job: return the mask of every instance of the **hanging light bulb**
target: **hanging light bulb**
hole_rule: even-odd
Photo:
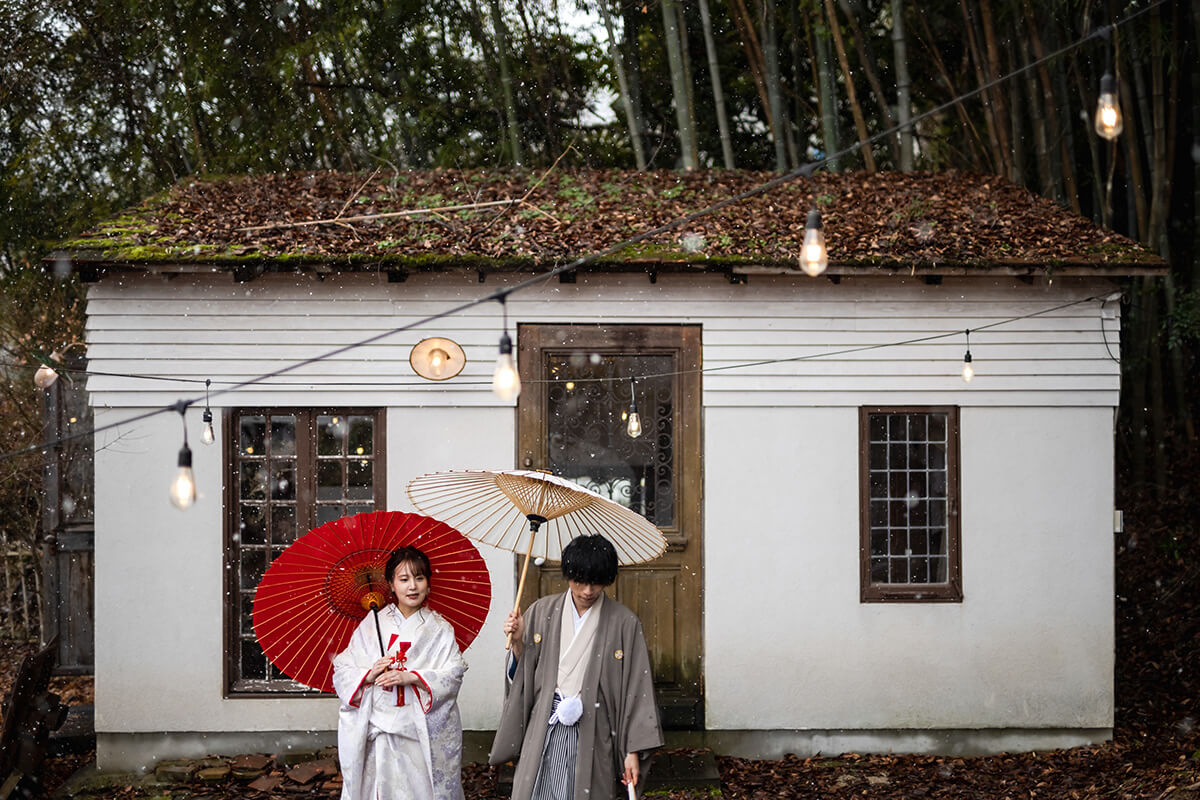
[[[638,438],[643,432],[642,425],[636,404],[636,397],[634,385],[634,380],[630,378],[631,400],[627,418],[627,433],[632,438]]]
[[[178,471],[169,488],[169,498],[172,504],[181,510],[186,510],[196,501],[196,489],[192,466],[192,453],[188,445],[187,438],[186,413],[187,403],[181,400],[175,405],[180,415],[184,431],[184,440],[178,456]]]
[[[196,489],[192,466],[192,453],[186,442],[179,452],[178,463],[179,469],[170,487],[169,494],[171,503],[181,510],[186,510],[196,501]]]
[[[51,387],[56,381],[58,377],[58,373],[50,363],[61,363],[62,356],[58,351],[54,351],[47,360],[42,363],[36,371],[33,379],[36,387],[43,390]]]
[[[57,379],[58,375],[54,369],[46,364],[41,364],[34,374],[34,382],[36,387],[42,389],[47,389],[53,385]]]
[[[973,378],[975,373],[972,364],[972,357],[969,348],[969,329],[966,330],[967,346],[963,361],[962,378],[966,383],[970,383]]]
[[[209,404],[208,391],[211,383],[211,379],[206,379],[206,406],[203,412],[202,419],[204,425],[201,436],[202,442],[206,445],[210,445],[214,443],[215,439],[215,435],[212,423],[213,417]]]
[[[499,354],[493,375],[492,389],[495,394],[501,399],[507,402],[515,400],[519,395],[521,387],[520,378],[512,356],[513,344],[507,332],[507,310],[505,299],[502,295],[499,300],[504,310],[504,326],[499,345]]]
[[[1095,118],[1095,129],[1098,135],[1109,140],[1115,140],[1123,131],[1123,122],[1117,97],[1114,75],[1107,71],[1101,78],[1100,91]]]
[[[512,340],[505,331],[500,339],[499,354],[494,372],[492,385],[493,391],[500,399],[511,402],[518,397],[521,387],[520,378],[512,356]]]
[[[820,212],[814,208],[808,214],[804,238],[799,261],[801,267],[806,274],[815,277],[824,272],[827,266],[827,256]]]

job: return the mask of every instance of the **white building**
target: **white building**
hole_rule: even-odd
[[[508,295],[505,307],[525,386],[515,407],[491,393],[490,378],[503,321],[500,303],[470,304],[598,247],[571,249],[591,210],[569,191],[597,181],[587,174],[552,185],[534,214],[393,221],[382,234],[370,222],[285,229],[294,251],[280,258],[278,230],[229,235],[265,237],[260,251],[222,240],[209,223],[238,205],[222,201],[220,187],[185,187],[191,232],[179,233],[170,198],[148,208],[136,242],[112,226],[70,246],[90,288],[87,327],[96,436],[96,728],[101,769],[135,768],[161,757],[327,744],[334,740],[336,699],[304,693],[266,664],[249,628],[249,601],[270,556],[317,522],[367,509],[411,510],[404,487],[415,475],[451,469],[545,468],[614,493],[661,526],[672,545],[664,559],[624,571],[614,591],[644,620],[670,739],[744,756],[879,751],[970,753],[1056,748],[1107,740],[1113,727],[1113,424],[1120,382],[1118,277],[1164,271],[1159,259],[1011,186],[995,186],[990,215],[1022,214],[1020,230],[971,223],[981,189],[971,176],[825,176],[801,192],[691,227],[688,252],[732,236],[724,258],[641,249],[634,260],[582,266],[573,281],[541,281]],[[493,601],[488,623],[465,655],[471,666],[460,695],[470,754],[482,759],[502,699],[503,618],[515,595],[514,555],[480,546],[491,572]],[[798,247],[809,195],[824,194],[831,268],[815,279],[760,249]],[[847,187],[853,181],[903,185],[922,216],[896,224],[895,210],[878,209],[879,231],[866,229]],[[186,513],[169,505],[166,492],[183,436],[178,413],[150,413],[182,398],[202,398],[185,413],[200,498]],[[451,338],[466,351],[466,369],[446,382],[423,381],[408,364],[413,345],[430,335]],[[352,259],[320,252],[330,237],[356,237],[364,253],[401,238],[411,247],[449,250],[445,259]],[[669,198],[678,176],[624,175],[621,196]],[[198,444],[205,378],[211,379],[216,445]],[[634,441],[623,431],[631,378],[647,434]],[[628,223],[635,232],[676,211],[648,202]],[[772,220],[766,246],[735,215]],[[961,378],[968,331],[975,380]],[[1045,255],[1057,235],[1078,252]],[[165,233],[170,251],[137,246]],[[534,584],[554,591],[552,565]],[[335,216],[307,208],[290,219]],[[323,196],[335,212],[347,194]]]

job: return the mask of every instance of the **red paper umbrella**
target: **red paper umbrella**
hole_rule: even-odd
[[[393,551],[402,546],[416,546],[430,558],[432,572],[428,605],[453,625],[459,649],[465,650],[477,636],[490,607],[491,587],[487,566],[471,541],[448,524],[420,514],[384,511],[365,513],[333,520],[299,538],[274,560],[258,586],[253,605],[253,627],[265,654],[277,668],[296,681],[321,691],[332,692],[332,657],[346,647],[351,634],[373,605],[380,608],[388,602],[391,590],[384,578],[385,563]]]

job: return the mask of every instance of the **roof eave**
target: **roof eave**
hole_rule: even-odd
[[[166,260],[133,260],[114,258],[92,252],[56,252],[42,260],[46,265],[58,265],[65,259],[84,282],[93,282],[110,273],[142,273],[168,275],[230,273],[236,281],[250,281],[267,273],[310,273],[321,276],[345,272],[376,272],[385,274],[396,283],[415,273],[476,272],[482,281],[487,275],[550,270],[564,263],[563,259],[551,260],[517,257],[508,259],[447,257],[436,261],[393,259],[343,261],[335,258],[242,259]],[[824,275],[831,277],[982,277],[1101,277],[1112,278],[1164,276],[1170,271],[1167,263],[1156,256],[1144,260],[1108,261],[1077,259],[1036,262],[1009,260],[971,263],[923,260],[898,260],[830,261]],[[582,265],[575,272],[645,274],[655,277],[664,274],[717,274],[731,277],[760,275],[805,276],[794,262],[766,262],[747,259],[699,257],[687,260],[659,260],[655,259],[599,260]]]

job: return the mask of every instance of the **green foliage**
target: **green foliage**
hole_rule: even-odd
[[[1169,348],[1174,350],[1185,349],[1200,342],[1200,288],[1191,291],[1180,293],[1176,300],[1174,312],[1164,325],[1164,332]]]
[[[0,270],[0,453],[16,453],[37,445],[42,437],[40,393],[33,384],[33,372],[56,351],[68,352],[68,345],[82,340],[84,291],[77,280],[70,277],[58,278],[37,268]],[[41,482],[42,460],[40,451],[34,451],[0,461],[0,527],[11,542],[21,544],[36,553],[42,506]],[[71,348],[72,355],[81,351]]]

